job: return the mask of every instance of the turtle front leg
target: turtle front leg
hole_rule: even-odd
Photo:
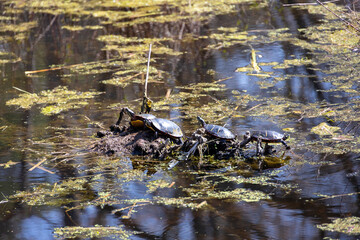
[[[264,151],[264,150],[261,143],[262,142],[260,138],[258,138],[257,142],[256,151],[256,155],[263,155]]]
[[[115,125],[119,125],[123,117],[124,111],[125,111],[123,107],[120,112],[119,117],[116,123],[115,124]]]
[[[291,147],[287,145],[285,141],[283,140],[281,140],[281,143],[285,146],[287,150],[291,149]]]
[[[244,140],[240,143],[240,147],[245,147],[247,143],[248,144],[252,139],[250,135],[250,133],[248,130],[244,136]]]

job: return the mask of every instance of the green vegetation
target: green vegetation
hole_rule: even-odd
[[[68,90],[68,88],[64,86],[60,86],[50,90],[43,91],[38,94],[34,93],[24,93],[20,94],[18,98],[13,99],[6,102],[6,105],[13,105],[18,106],[24,109],[28,109],[34,105],[42,105],[41,113],[45,115],[51,115],[58,114],[61,112],[82,107],[89,103],[85,100],[93,98],[102,93],[96,92],[80,92],[72,90]]]
[[[343,233],[350,235],[356,235],[360,234],[360,218],[356,217],[348,217],[344,218],[338,218],[334,220],[330,223],[326,223],[319,225],[317,225],[318,228],[324,231],[340,232]]]
[[[104,238],[109,237],[113,238],[126,240],[132,238],[130,238],[135,232],[124,230],[122,226],[112,227],[97,225],[96,225],[92,227],[77,227],[75,226],[73,227],[55,228],[54,233],[56,238],[62,238],[60,239],[67,238],[65,239],[82,238],[80,239],[89,238]]]

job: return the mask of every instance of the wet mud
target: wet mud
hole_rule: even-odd
[[[179,148],[179,146],[172,143],[170,139],[166,138],[166,136],[160,136],[156,137],[153,131],[149,129],[138,129],[131,126],[122,126],[112,125],[109,131],[101,131],[97,132],[97,137],[101,138],[93,144],[90,148],[93,151],[101,153],[108,155],[119,154],[127,154],[144,156],[148,156],[156,158],[163,158],[170,153]]]

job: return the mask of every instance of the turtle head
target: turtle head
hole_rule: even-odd
[[[203,128],[206,124],[205,121],[199,116],[197,116],[197,119]]]
[[[136,115],[135,114],[133,111],[126,107],[122,109],[124,110],[123,111],[130,116],[131,119],[135,118]]]
[[[246,131],[244,135],[244,140],[246,140],[250,138],[250,135],[251,137],[250,131]]]
[[[283,137],[283,139],[284,141],[288,139],[290,136],[290,135],[285,133]]]

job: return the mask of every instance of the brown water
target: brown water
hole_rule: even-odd
[[[247,30],[250,36],[261,36],[265,30],[288,28],[288,32],[300,38],[305,38],[297,29],[319,24],[322,17],[297,8],[281,7],[281,2],[272,2],[263,7],[255,8],[253,4],[236,5],[236,11],[231,14],[215,15],[207,22],[185,20],[172,23],[141,24],[128,27],[117,27],[104,23],[94,16],[82,17],[75,21],[70,14],[57,15],[27,11],[9,13],[10,3],[0,1],[0,12],[17,20],[0,20],[3,27],[11,23],[37,21],[37,26],[31,29],[25,40],[1,40],[0,51],[12,53],[21,60],[0,64],[0,163],[17,162],[8,168],[0,167],[0,239],[54,239],[54,229],[69,226],[91,227],[97,224],[104,226],[123,226],[126,230],[139,232],[130,239],[322,239],[326,237],[342,239],[356,239],[360,236],[321,230],[316,225],[330,222],[333,218],[359,216],[360,169],[359,156],[354,148],[342,154],[328,153],[305,148],[306,141],[322,142],[322,138],[309,130],[328,119],[324,117],[306,117],[298,121],[300,115],[293,116],[289,107],[289,114],[274,116],[266,112],[262,115],[253,115],[259,104],[264,104],[263,98],[268,99],[267,105],[279,98],[304,106],[313,104],[334,106],[344,104],[359,97],[357,93],[350,94],[345,91],[325,91],[335,87],[322,79],[328,75],[311,64],[305,64],[284,69],[277,69],[275,76],[268,77],[264,81],[273,81],[276,76],[293,75],[266,88],[257,83],[265,79],[256,76],[235,72],[236,68],[250,65],[251,49],[249,44],[239,44],[213,50],[204,49],[212,39],[187,40],[186,35],[208,36],[220,27],[234,27],[241,31]],[[182,31],[181,37],[167,46],[184,54],[177,56],[154,54],[153,58],[158,60],[153,64],[165,72],[162,83],[149,83],[148,95],[155,101],[155,113],[159,116],[174,119],[188,136],[197,127],[195,119],[182,118],[188,114],[177,109],[178,104],[170,104],[170,109],[156,110],[156,102],[163,99],[168,89],[172,89],[172,95],[181,92],[181,86],[230,78],[219,83],[225,84],[225,91],[210,92],[209,96],[186,102],[197,107],[193,111],[213,100],[228,100],[230,110],[241,104],[236,113],[239,117],[219,121],[240,136],[248,129],[264,129],[280,131],[292,129],[290,143],[293,150],[285,154],[291,159],[282,168],[246,173],[250,176],[268,176],[274,184],[294,186],[288,191],[273,185],[238,183],[231,181],[218,181],[220,173],[237,178],[245,175],[232,165],[205,170],[203,174],[197,173],[189,163],[182,163],[169,171],[164,163],[139,166],[137,162],[124,157],[111,158],[105,161],[122,161],[124,169],[115,167],[111,173],[139,169],[145,177],[123,181],[110,174],[99,181],[92,179],[91,192],[97,198],[101,192],[111,192],[115,199],[152,199],[157,196],[173,198],[188,196],[184,188],[189,188],[209,179],[219,191],[228,191],[241,188],[255,190],[267,194],[270,198],[252,202],[223,199],[216,197],[207,199],[207,207],[196,209],[184,206],[156,203],[135,208],[129,219],[123,218],[128,212],[111,212],[132,204],[117,204],[93,205],[67,212],[65,210],[87,201],[86,193],[75,191],[63,198],[80,200],[69,204],[29,204],[7,198],[19,191],[27,191],[42,183],[57,184],[66,179],[99,174],[93,169],[92,161],[103,156],[88,154],[81,143],[86,139],[94,142],[93,136],[99,129],[93,122],[101,123],[105,128],[116,121],[119,108],[124,105],[139,109],[144,84],[133,83],[123,87],[101,83],[113,76],[114,72],[81,74],[66,68],[38,73],[31,76],[25,75],[25,71],[47,69],[52,65],[70,65],[107,60],[111,67],[111,59],[120,56],[114,51],[104,51],[105,43],[97,40],[98,36],[110,34],[142,38],[173,37]],[[102,92],[83,107],[66,111],[50,116],[42,114],[39,105],[28,109],[4,105],[9,100],[15,98],[21,93],[18,89],[33,93],[54,89],[60,85],[76,91],[97,91]],[[286,40],[273,41],[255,41],[250,44],[257,52],[259,62],[281,62],[290,58],[313,58],[312,53]],[[175,183],[175,187],[148,192],[145,183],[160,179]],[[357,122],[338,122],[333,123],[341,128],[343,133],[358,138]],[[61,27],[75,22],[78,26],[101,25],[101,29],[85,29],[78,31],[70,31]],[[262,99],[243,104],[236,99],[237,93],[244,93]],[[29,172],[32,166],[46,157],[49,161],[43,165],[45,170],[37,168]],[[218,112],[214,119],[230,115],[225,111]],[[2,36],[15,36],[12,31],[1,31]],[[260,66],[264,72],[273,71],[271,66]],[[215,70],[215,75],[207,74],[208,69]],[[64,158],[54,160],[58,154]],[[354,111],[354,120],[359,112]],[[68,160],[59,164],[68,155]],[[355,84],[352,89],[359,91]],[[330,148],[336,144],[329,143]]]

